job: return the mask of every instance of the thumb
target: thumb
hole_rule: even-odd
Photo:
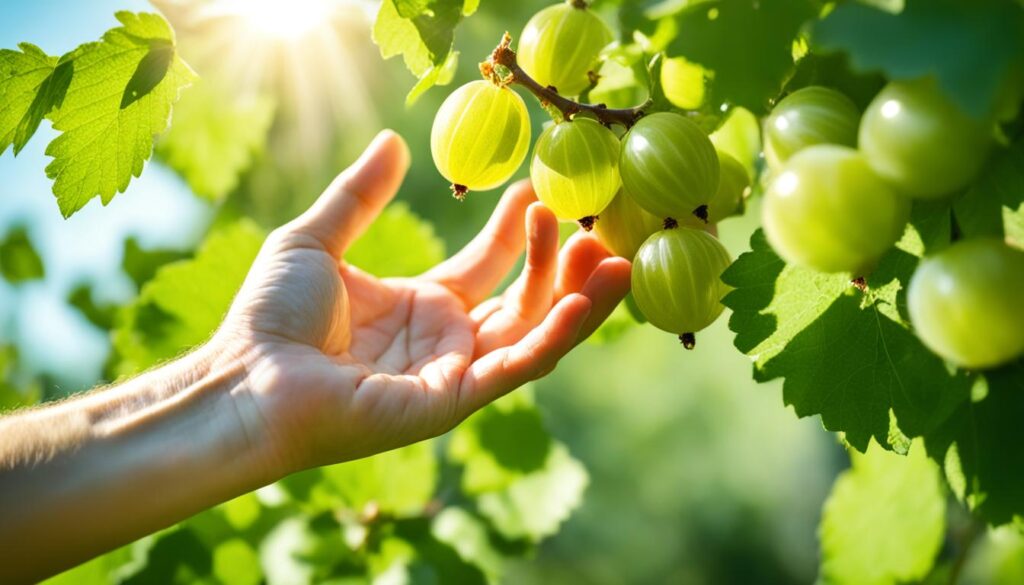
[[[333,256],[339,257],[369,226],[398,191],[410,164],[410,154],[405,141],[393,130],[383,130],[373,140],[356,162],[346,169],[336,178],[311,207],[296,220],[296,228],[318,239]]]

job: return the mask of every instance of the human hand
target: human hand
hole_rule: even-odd
[[[306,213],[270,234],[213,344],[218,345],[223,355],[239,356],[246,368],[245,382],[231,393],[247,437],[264,447],[271,475],[367,456],[444,433],[473,412],[506,393],[553,370],[559,359],[596,329],[628,291],[630,265],[625,259],[611,257],[591,234],[576,233],[558,254],[558,224],[552,213],[537,202],[528,181],[510,186],[484,229],[458,254],[419,277],[378,279],[344,262],[344,253],[395,195],[409,165],[408,149],[397,134],[382,131],[356,163],[341,174]],[[513,267],[525,245],[526,259],[522,274],[502,295],[487,299]]]

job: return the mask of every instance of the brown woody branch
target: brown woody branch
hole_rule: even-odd
[[[493,51],[488,61],[481,64],[481,72],[485,77],[505,85],[516,83],[526,88],[538,98],[543,105],[549,105],[558,109],[567,120],[579,113],[583,113],[595,118],[605,126],[618,125],[629,128],[645,113],[645,109],[652,105],[651,99],[638,106],[622,109],[612,109],[603,104],[583,104],[562,96],[557,92],[557,88],[543,86],[527,74],[517,63],[516,54],[510,47],[512,39],[510,34],[506,32],[498,46]],[[499,65],[508,70],[508,75],[502,77],[495,69],[495,65]]]

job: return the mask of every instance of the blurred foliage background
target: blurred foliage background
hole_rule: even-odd
[[[403,101],[414,81],[398,58],[383,62],[370,37],[374,2],[340,2],[327,38],[310,40],[301,52],[259,60],[261,48],[222,34],[216,24],[191,18],[194,1],[164,0],[157,3],[176,29],[182,54],[204,79],[179,106],[197,113],[194,119],[220,125],[219,139],[244,143],[235,160],[216,161],[246,169],[237,180],[220,166],[177,160],[161,146],[143,176],[105,209],[95,201],[69,220],[62,220],[44,174],[43,138],[37,138],[16,160],[9,152],[0,157],[0,255],[5,283],[0,286],[3,389],[0,404],[7,407],[66,396],[133,371],[177,350],[145,348],[146,338],[111,338],[121,307],[135,303],[139,290],[161,264],[191,255],[210,226],[247,216],[265,231],[299,214],[381,128],[392,127],[406,138],[413,154],[412,167],[397,200],[433,225],[433,232],[450,254],[468,241],[484,223],[500,193],[474,193],[459,205],[431,161],[428,139],[433,115],[449,89],[433,88],[408,109]],[[582,503],[557,533],[504,567],[504,583],[811,583],[819,567],[816,529],[832,480],[850,463],[840,444],[813,419],[800,420],[782,404],[780,383],[758,385],[751,381],[749,360],[734,349],[725,317],[701,335],[697,350],[686,353],[671,336],[646,326],[581,346],[532,391],[545,426],[586,468],[590,476]],[[55,55],[112,27],[114,10],[151,10],[142,0],[37,0],[3,5],[0,21],[0,47],[31,40]],[[453,86],[478,77],[476,63],[488,54],[506,28],[515,33],[545,1],[485,2],[478,13],[460,26],[456,45],[462,56]],[[989,538],[966,572],[967,582],[1000,582],[994,571],[1021,576],[1019,538],[997,534]],[[150,551],[151,572],[135,572],[136,580],[161,582],[174,565],[160,566],[154,559],[188,558],[196,542],[185,537],[160,540],[160,554]],[[721,237],[734,256],[745,250],[757,213],[721,224]],[[380,250],[366,249],[367,263],[398,273],[420,270],[416,259],[380,257]],[[231,582],[289,581],[267,569],[274,545],[265,540],[261,552],[266,575],[229,573]],[[388,239],[429,238],[394,218]],[[243,546],[223,553],[243,568],[251,550]],[[535,134],[548,116],[529,98]],[[245,246],[219,248],[220,253],[247,255],[255,250]],[[215,110],[218,100],[236,101],[230,113]],[[287,486],[311,499],[299,477]],[[156,318],[140,309],[131,318],[143,323]],[[246,515],[244,504],[235,504],[228,515]],[[329,549],[335,541],[317,535],[320,545]],[[453,470],[441,467],[441,486]],[[98,569],[97,582],[114,578]],[[446,450],[447,438],[431,448]]]

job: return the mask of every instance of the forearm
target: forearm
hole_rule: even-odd
[[[99,554],[174,523],[208,507],[272,481],[262,437],[257,433],[259,414],[246,396],[244,369],[237,360],[221,359],[211,345],[178,361],[124,383],[67,402],[0,419],[0,550],[4,559],[0,566],[0,582],[32,581],[60,571]]]

